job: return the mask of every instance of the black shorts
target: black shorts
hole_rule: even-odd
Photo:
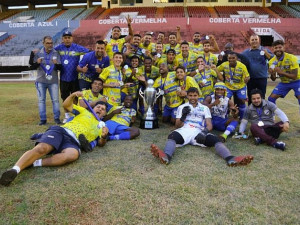
[[[68,82],[60,80],[60,87],[61,97],[63,101],[72,93],[78,91],[79,91],[79,84],[78,80]]]
[[[67,133],[65,129],[59,126],[51,126],[42,136],[36,143],[36,144],[41,143],[45,143],[50,145],[54,147],[54,151],[53,149],[49,154],[56,154],[61,153],[64,149],[68,148],[72,148],[76,149],[79,153],[80,154],[81,153],[79,143],[71,136]]]

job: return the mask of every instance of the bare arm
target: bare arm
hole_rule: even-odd
[[[129,32],[127,36],[125,37],[125,41],[128,42],[130,41],[133,35],[133,31],[131,26],[132,18],[130,18],[129,14],[127,18],[126,18],[128,25]]]
[[[207,131],[211,131],[213,127],[212,124],[211,118],[207,118],[205,119],[206,123],[206,128],[209,130]]]
[[[106,144],[108,132],[108,128],[107,127],[103,127],[102,129],[102,133],[98,141],[97,145],[101,147],[102,147]]]
[[[83,96],[82,92],[78,91],[76,92],[75,92],[68,96],[67,98],[63,103],[63,107],[66,111],[71,112],[73,109],[73,102],[75,97],[81,97]]]
[[[184,124],[185,123],[181,121],[180,118],[176,118],[175,127],[177,128],[181,128]]]

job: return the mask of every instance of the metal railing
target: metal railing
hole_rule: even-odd
[[[0,82],[3,81],[33,81],[35,80],[37,75],[37,71],[35,70],[29,70],[31,71],[26,71],[10,73],[0,73]]]

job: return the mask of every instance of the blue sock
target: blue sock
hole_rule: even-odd
[[[276,104],[276,99],[269,96],[268,98],[268,102],[269,101],[273,103]]]
[[[119,135],[119,139],[122,140],[130,140],[130,133],[131,132],[128,131],[124,132]]]
[[[229,134],[235,131],[236,128],[238,124],[238,121],[233,120],[235,121],[229,122],[231,123],[227,126],[226,131],[230,132],[229,133]]]
[[[110,135],[109,138],[109,140],[119,140],[120,139],[119,135]]]
[[[246,104],[245,103],[240,105],[239,106],[239,113],[240,119],[242,119],[245,111],[246,109]]]
[[[92,149],[96,147],[98,142],[98,139],[100,138],[95,139],[95,140],[90,142],[90,145]]]

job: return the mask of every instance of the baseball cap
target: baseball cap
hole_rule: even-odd
[[[63,38],[65,36],[72,36],[72,33],[70,31],[67,31],[63,32],[63,36],[62,34]]]

